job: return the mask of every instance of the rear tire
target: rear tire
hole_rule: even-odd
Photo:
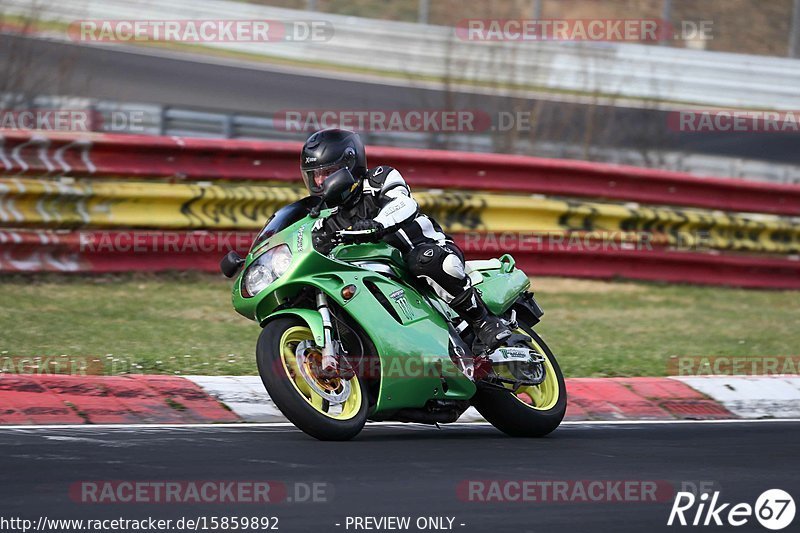
[[[342,409],[342,414],[340,418],[324,413],[325,404],[321,396],[315,394],[292,364],[292,358],[298,340],[314,339],[305,322],[295,317],[282,317],[269,322],[264,327],[258,339],[256,353],[259,373],[266,389],[278,408],[290,422],[307,434],[320,440],[348,440],[356,436],[362,429],[367,419],[368,401],[367,391],[362,381],[355,377],[349,381],[351,397]]]
[[[567,394],[563,375],[554,355],[541,338],[529,327],[521,325],[525,333],[533,339],[534,345],[539,347],[552,366],[547,370],[554,372],[556,379],[550,383],[558,386],[558,396],[553,405],[543,409],[537,408],[527,403],[510,392],[505,392],[488,388],[479,389],[473,398],[472,403],[482,416],[496,428],[512,437],[542,437],[552,432],[559,426],[565,415],[567,404]]]

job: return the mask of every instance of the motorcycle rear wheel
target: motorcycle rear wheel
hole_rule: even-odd
[[[542,437],[552,432],[559,426],[565,415],[567,404],[567,394],[563,374],[553,353],[542,339],[529,327],[521,325],[521,332],[531,338],[531,347],[545,357],[546,378],[544,382],[537,386],[523,387],[515,392],[498,390],[491,388],[480,388],[472,400],[472,404],[485,419],[502,432],[514,437]]]
[[[290,422],[307,434],[320,440],[348,440],[356,436],[362,429],[367,419],[368,399],[366,388],[357,376],[348,381],[340,380],[326,380],[316,377],[311,365],[306,365],[302,372],[300,367],[308,359],[301,359],[297,352],[297,346],[304,341],[313,341],[313,334],[304,322],[294,317],[286,317],[267,322],[259,337],[256,351],[259,373],[267,391],[279,409]],[[321,395],[317,390],[321,390],[329,396],[342,395],[340,403],[330,401]]]

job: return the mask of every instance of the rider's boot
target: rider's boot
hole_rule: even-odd
[[[489,353],[493,351],[512,335],[511,331],[503,320],[489,312],[475,287],[471,287],[451,301],[450,307],[471,325],[479,343],[483,347],[485,352]]]

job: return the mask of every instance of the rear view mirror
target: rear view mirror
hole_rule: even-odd
[[[232,250],[227,253],[220,262],[220,271],[228,278],[233,278],[237,273],[246,260],[240,256],[237,252]]]
[[[328,176],[324,182],[322,196],[325,205],[329,207],[335,207],[342,204],[357,183],[355,179],[347,168],[342,168]]]
[[[316,219],[323,207],[331,208],[336,207],[342,204],[353,189],[357,186],[357,182],[350,172],[348,168],[342,168],[333,173],[325,179],[323,186],[320,203],[310,210],[310,216]]]

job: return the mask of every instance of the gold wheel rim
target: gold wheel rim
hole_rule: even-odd
[[[558,401],[560,395],[558,379],[553,365],[548,355],[539,343],[524,331],[518,328],[516,332],[524,335],[530,338],[530,346],[545,359],[545,380],[540,385],[521,387],[512,393],[515,399],[527,407],[539,411],[544,411],[552,409]],[[499,373],[503,377],[513,378],[509,370],[504,370]]]
[[[285,372],[297,393],[311,406],[319,413],[336,420],[348,420],[354,418],[360,410],[362,405],[362,396],[358,378],[354,376],[350,381],[350,393],[342,404],[331,404],[312,388],[300,371],[296,351],[298,344],[304,341],[313,341],[314,337],[310,329],[302,326],[295,326],[286,330],[281,337],[280,344],[280,359]],[[332,380],[324,380],[314,375],[310,366],[306,362],[306,370],[313,376],[316,386],[328,390],[332,390],[343,385],[339,378]]]

